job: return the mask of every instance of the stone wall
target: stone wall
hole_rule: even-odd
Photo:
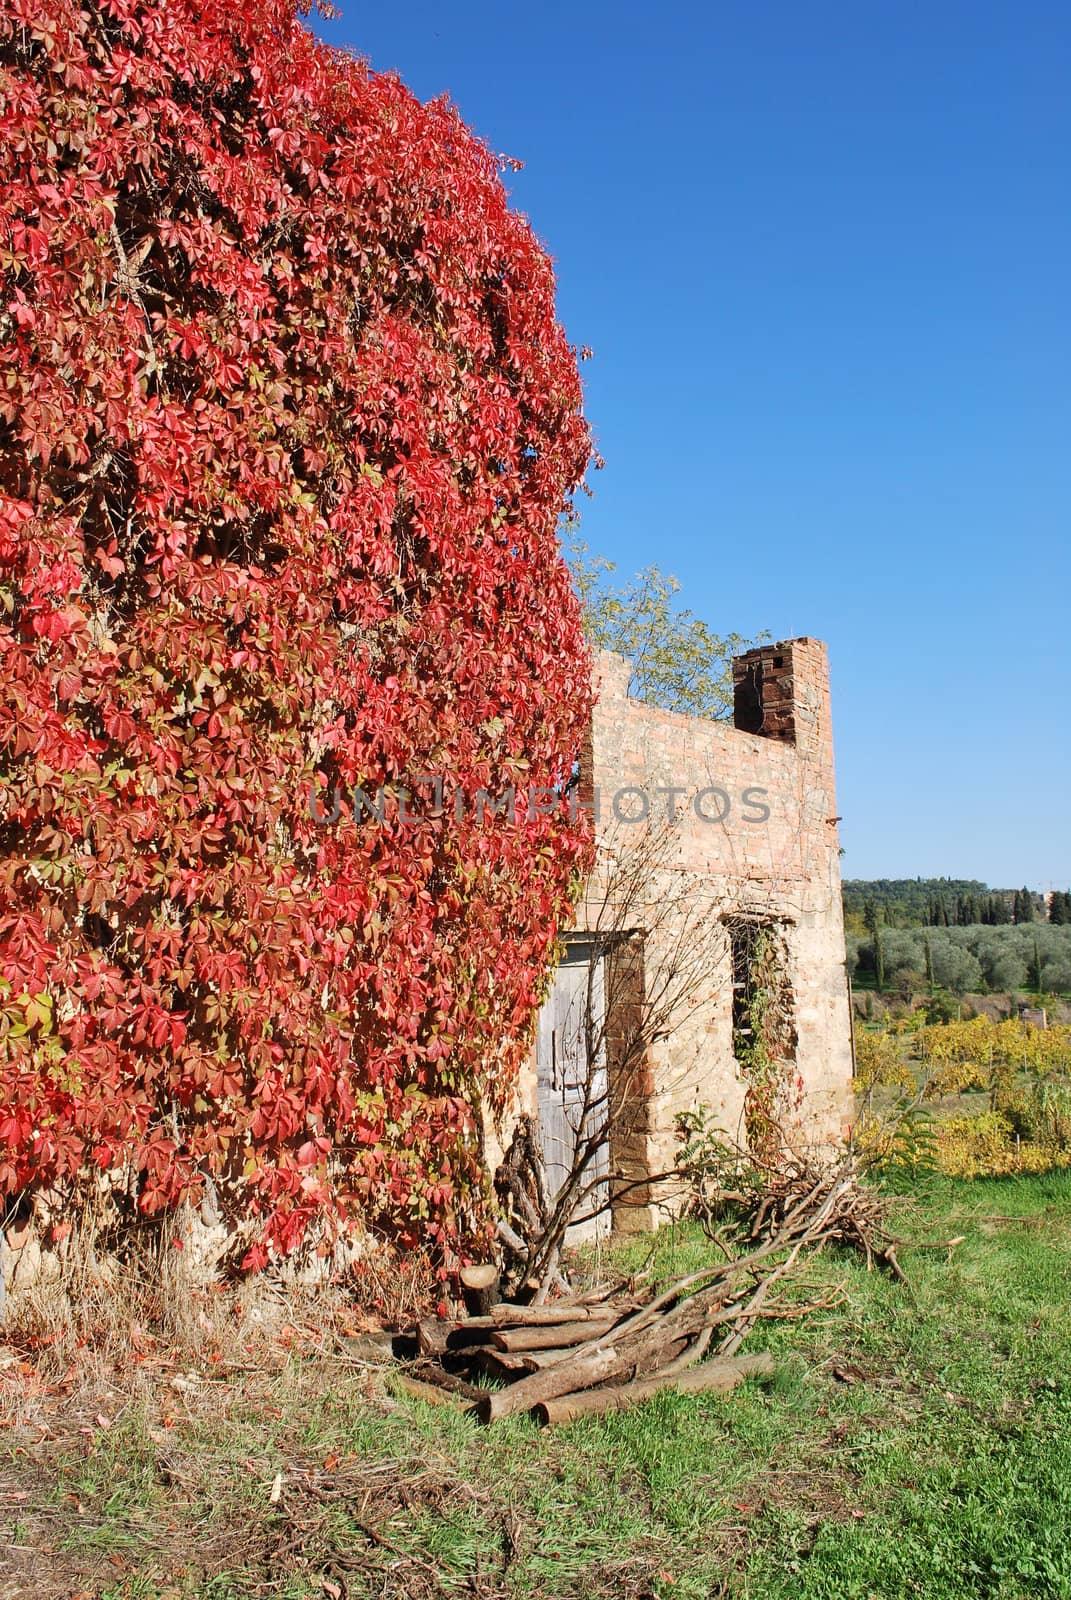
[[[824,644],[806,637],[755,649],[735,661],[735,725],[666,712],[629,697],[630,664],[606,651],[597,660],[597,702],[582,762],[577,803],[594,808],[603,864],[593,877],[576,917],[576,930],[608,925],[622,861],[646,847],[650,863],[644,906],[629,906],[627,931],[642,942],[642,966],[649,993],[672,964],[696,960],[703,976],[665,1036],[653,1042],[629,1092],[642,1083],[644,1106],[612,1140],[612,1166],[625,1181],[664,1172],[673,1164],[675,1116],[681,1110],[704,1103],[734,1138],[743,1135],[745,1080],[734,1052],[730,922],[740,917],[774,925],[787,953],[795,1038],[794,1060],[786,1063],[789,1132],[794,1142],[827,1143],[843,1133],[849,1114],[851,1052],[844,951],[828,671]],[[669,1186],[631,1187],[614,1208],[615,1225],[633,1229],[654,1227],[674,1198]],[[528,1073],[521,1094],[526,1102],[535,1082]]]

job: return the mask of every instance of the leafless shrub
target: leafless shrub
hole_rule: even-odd
[[[628,1155],[643,1141],[652,1089],[650,1053],[707,1003],[725,982],[725,935],[707,885],[680,865],[678,829],[669,823],[661,827],[621,828],[604,839],[583,906],[584,938],[588,950],[579,1024],[579,1071],[570,1115],[573,1131],[564,1180],[552,1194],[533,1131],[522,1122],[496,1179],[507,1212],[502,1234],[513,1275],[541,1300],[560,1276],[560,1253],[569,1228],[591,1220],[624,1201],[673,1206],[674,1171],[650,1172],[644,1160]],[[612,1165],[607,1173],[600,1165],[600,1156],[609,1148]]]

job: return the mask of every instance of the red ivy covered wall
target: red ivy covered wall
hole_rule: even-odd
[[[549,947],[588,847],[585,829],[562,815],[477,820],[473,812],[314,823],[308,787],[366,789],[435,771],[461,790],[560,783],[568,776],[589,691],[577,606],[556,542],[556,521],[588,458],[576,359],[554,317],[552,267],[523,220],[510,212],[495,162],[444,101],[422,106],[402,85],[315,41],[286,0],[4,0],[0,12],[0,348],[0,1194],[72,1193],[94,1173],[109,1173],[116,1201],[152,1214],[198,1194],[207,1173],[233,1215],[253,1221],[247,1267],[296,1247],[313,1219],[373,1218],[408,1238],[461,1242],[481,1226],[475,1107],[502,1094],[517,1063]]]

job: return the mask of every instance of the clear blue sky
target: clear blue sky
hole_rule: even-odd
[[[926,6],[875,0],[731,0],[663,5],[410,0],[401,6],[352,7],[317,30],[400,75],[422,99],[446,91],[491,148],[525,161],[510,190],[557,262],[560,311],[572,340],[596,350],[586,367],[587,409],[606,463],[584,512],[584,537],[628,573],[653,560],[682,580],[685,601],[719,630],[825,637],[831,656],[846,876],[976,875],[998,885],[1071,884],[1071,556],[1071,11],[1064,0],[945,0]]]

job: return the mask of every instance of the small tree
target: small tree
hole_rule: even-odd
[[[661,708],[703,718],[731,719],[733,707],[732,658],[757,643],[736,633],[717,635],[707,624],[675,601],[681,585],[652,564],[627,583],[615,584],[616,563],[590,554],[586,543],[575,538],[566,544],[566,553],[583,610],[585,636],[592,648],[613,650],[627,657],[634,667],[629,693]]]

